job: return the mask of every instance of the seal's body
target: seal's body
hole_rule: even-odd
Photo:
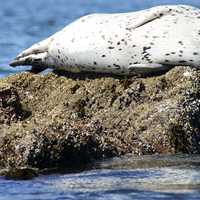
[[[176,6],[160,6],[149,9],[136,12],[113,14],[94,14],[83,17],[72,23],[52,36],[34,45],[20,54],[11,64],[11,66],[24,65],[31,65],[40,72],[45,67],[47,67],[75,72],[87,71],[102,72],[106,72],[116,74],[124,74],[129,75],[137,73],[147,73],[157,71],[167,70],[176,65],[187,65],[196,67],[200,67],[200,10],[191,6],[181,5]]]

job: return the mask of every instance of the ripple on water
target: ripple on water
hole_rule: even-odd
[[[120,159],[119,158],[97,163],[94,169],[78,173],[66,174],[57,174],[46,176],[41,176],[29,181],[16,181],[0,179],[0,199],[20,199],[20,200],[27,199],[92,199],[125,199],[129,200],[134,199],[187,199],[191,200],[200,198],[200,156],[195,156],[191,157],[185,156],[171,156],[167,157],[149,156],[142,157],[127,157]],[[171,164],[165,165],[167,162]]]

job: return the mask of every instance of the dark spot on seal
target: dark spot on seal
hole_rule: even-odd
[[[147,50],[152,48],[151,47],[151,46],[146,47],[145,45],[143,48],[143,50],[142,54],[145,54],[144,57],[148,56],[149,55],[151,54],[147,53]]]
[[[183,53],[183,51],[181,50],[178,51],[181,53]]]
[[[103,37],[101,38],[105,40],[105,35],[100,36]]]
[[[173,55],[177,53],[175,52],[171,52],[172,55],[173,53]]]
[[[112,65],[118,70],[121,68],[120,65],[114,64]]]
[[[165,56],[169,56],[171,54],[167,53],[166,52]]]
[[[122,48],[118,49],[120,51],[123,49],[120,49]]]
[[[151,46],[148,47],[144,46],[143,49],[144,52],[149,49],[151,49]]]
[[[116,47],[111,46],[109,47],[107,48],[109,49],[114,49]]]
[[[137,46],[136,45],[132,45],[133,48]]]
[[[120,42],[117,42],[117,45],[120,45]]]
[[[180,60],[179,63],[186,63],[186,61],[184,60]]]
[[[101,57],[106,57],[106,55],[102,55]]]
[[[147,58],[147,60],[150,54],[148,53],[147,52],[144,56],[144,58]]]
[[[165,60],[165,62],[169,62],[169,60]]]
[[[195,61],[191,59],[192,60],[188,60],[191,62]]]
[[[178,41],[179,44],[182,45],[183,45],[183,42],[182,41]]]
[[[97,65],[97,62],[95,61],[92,63],[95,65]]]
[[[198,55],[198,52],[193,52],[193,55]]]

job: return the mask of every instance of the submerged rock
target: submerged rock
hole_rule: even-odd
[[[15,167],[6,169],[0,171],[0,175],[3,176],[7,179],[23,180],[27,180],[32,179],[38,176],[37,169],[30,168],[26,167],[22,167],[16,168]]]
[[[58,75],[54,73],[50,73],[46,75],[35,75],[27,72],[11,76],[1,80],[0,81],[0,166],[6,168],[17,168],[27,166],[40,169],[51,168],[70,167],[80,168],[84,165],[99,159],[123,155],[129,153],[140,155],[141,154],[151,154],[200,153],[200,71],[187,67],[176,67],[163,75],[143,78],[139,77],[113,77],[90,74],[84,74],[78,75],[67,73],[64,75]]]

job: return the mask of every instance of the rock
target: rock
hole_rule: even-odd
[[[7,179],[24,180],[27,180],[32,179],[38,176],[37,169],[30,168],[26,167],[18,167],[20,168],[15,168],[5,169],[1,171],[0,170],[0,175],[5,177]]]
[[[142,78],[143,77],[111,77],[102,75],[86,74],[77,75],[68,73],[60,75],[53,73],[49,73],[45,75],[35,75],[27,72],[11,76],[4,79],[0,80],[0,164],[1,168],[17,168],[27,166],[33,168],[45,169],[65,167],[68,168],[80,168],[96,160],[116,156],[120,156],[128,153],[140,155],[147,154],[200,153],[200,71],[187,67],[176,67],[165,74],[158,76]]]
[[[18,94],[16,90],[12,85],[6,84],[1,83],[0,88],[0,124],[10,124],[12,120],[12,122],[16,122],[21,119],[25,116],[25,112],[22,110]]]

